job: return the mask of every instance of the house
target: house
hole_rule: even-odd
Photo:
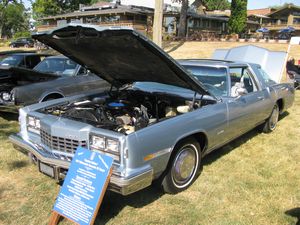
[[[289,26],[294,28],[295,30],[295,35],[299,36],[300,34],[300,7],[293,4],[287,4],[282,7],[276,10],[273,10],[269,13],[265,15],[269,17],[268,18],[263,24],[262,22],[262,27],[268,28],[269,29],[271,34],[276,35],[277,32]]]
[[[74,12],[42,18],[40,21],[41,25],[37,26],[37,30],[40,31],[49,30],[54,28],[60,26],[70,23],[75,23],[90,24],[102,26],[122,26],[131,27],[143,33],[147,33],[149,28],[148,23],[152,22],[147,20],[150,19],[154,12],[153,8],[148,8],[146,7],[121,5],[120,0],[115,3],[103,2],[99,2],[90,6],[80,5],[79,10]]]
[[[268,22],[270,18],[268,15],[276,9],[272,8],[263,8],[261,9],[257,9],[247,10],[247,17],[249,20],[258,22],[260,25],[264,24]]]
[[[151,37],[152,33],[154,13],[154,8],[132,5],[123,5],[120,0],[115,3],[103,2],[99,2],[90,6],[80,5],[79,10],[74,12],[42,18],[40,21],[41,25],[37,26],[38,31],[50,30],[50,29],[70,23],[75,23],[90,24],[102,26],[120,26],[131,27],[148,36]],[[205,5],[197,4],[188,12],[188,36],[194,32],[206,32],[218,35],[228,32],[228,23],[229,17],[226,15],[208,14],[205,9]],[[163,33],[166,35],[174,35],[176,34],[180,16],[180,9],[171,5],[165,5],[164,10]],[[254,31],[260,26],[258,22],[249,20],[247,23],[247,30]]]

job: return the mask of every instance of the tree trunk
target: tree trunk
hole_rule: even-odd
[[[188,10],[189,2],[188,0],[182,0],[182,4],[181,8],[180,19],[178,29],[178,37],[182,39],[185,38],[187,30],[187,14]]]

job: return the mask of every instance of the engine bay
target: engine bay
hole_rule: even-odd
[[[189,99],[178,95],[174,95],[163,93],[150,93],[138,90],[124,90],[120,91],[110,92],[108,95],[96,96],[92,96],[88,98],[64,104],[48,107],[41,110],[42,114],[43,113],[59,116],[79,121],[92,125],[96,127],[110,130],[125,134],[129,134],[161,121],[178,116],[179,115],[190,112],[205,105],[213,104],[217,101],[208,99],[204,99],[203,96],[199,99],[193,98]]]

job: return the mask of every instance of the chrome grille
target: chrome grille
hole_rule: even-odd
[[[87,147],[87,141],[82,141],[66,138],[54,136],[52,136],[47,132],[41,129],[40,132],[41,138],[41,142],[53,150],[61,151],[64,152],[74,154],[78,146],[85,147]]]

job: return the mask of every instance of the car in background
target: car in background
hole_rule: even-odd
[[[34,43],[33,39],[29,38],[20,38],[16,40],[11,42],[9,45],[9,47],[14,48],[22,47],[29,48],[30,48],[34,47]]]
[[[5,84],[4,83],[0,84],[0,111],[12,112],[16,112],[19,107],[46,101],[51,100],[95,90],[104,90],[109,89],[109,84],[83,67],[66,57],[61,55],[57,56],[51,56],[46,58],[31,70],[25,69],[15,68],[14,76]]]
[[[50,55],[48,54],[41,54],[33,52],[22,52],[18,53],[14,53],[12,54],[8,53],[4,56],[0,62],[0,69],[6,69],[10,67],[20,67],[25,68],[32,69],[38,64],[46,57]],[[0,70],[0,76],[3,71],[4,70]]]
[[[1,51],[0,54],[0,62],[5,58],[10,55],[12,54],[19,53],[36,53],[36,51],[34,50],[25,51],[23,50],[11,50],[9,51]]]

